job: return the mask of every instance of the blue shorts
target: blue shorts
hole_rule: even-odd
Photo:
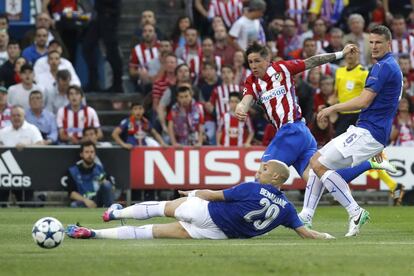
[[[288,123],[280,128],[266,149],[262,157],[262,162],[267,162],[268,160],[275,159],[283,162],[289,166],[293,166],[299,174],[301,176],[308,165],[311,158],[317,151],[317,144],[315,139],[303,121],[297,121],[294,123]]]

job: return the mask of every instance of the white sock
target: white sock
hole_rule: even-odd
[[[299,215],[304,219],[308,220],[306,221],[311,221],[314,215],[316,209],[324,190],[325,190],[325,186],[323,184],[314,172],[315,171],[311,170],[310,169],[308,181],[306,187],[304,198],[303,208]]]
[[[327,189],[338,202],[346,209],[350,217],[357,215],[361,207],[357,203],[352,196],[348,185],[345,181],[339,174],[332,170],[328,170],[321,178],[322,182]]]
[[[153,239],[153,235],[152,230],[153,226],[152,224],[150,225],[144,225],[139,227],[131,226],[125,226],[114,228],[105,229],[97,230],[92,230],[95,234],[95,238],[100,239]]]
[[[147,219],[154,217],[160,217],[165,216],[165,209],[166,201],[149,201],[140,203],[118,210],[114,210],[112,214],[113,214],[115,218],[120,219],[132,218],[140,220]]]

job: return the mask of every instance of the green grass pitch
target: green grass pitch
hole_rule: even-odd
[[[59,248],[49,250],[38,247],[31,238],[31,230],[35,220],[45,216],[52,216],[60,220],[64,225],[79,222],[83,225],[95,228],[101,228],[118,226],[117,221],[105,224],[101,222],[102,209],[97,210],[61,208],[40,208],[36,209],[18,208],[0,209],[0,275],[70,275],[74,276],[87,275],[414,275],[414,207],[367,207],[371,214],[372,221],[363,228],[360,236],[353,238],[344,238],[347,228],[347,215],[341,207],[319,207],[314,222],[314,228],[334,235],[338,239],[330,241],[301,240],[294,232],[284,228],[278,228],[264,236],[248,240],[224,240],[220,241],[202,240],[131,240],[127,241],[113,240],[73,240],[66,237]],[[172,221],[170,219],[163,218],[146,221],[127,221],[131,225],[138,225],[146,223],[160,223]]]

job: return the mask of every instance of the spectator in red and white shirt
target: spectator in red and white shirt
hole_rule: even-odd
[[[177,59],[175,55],[171,53],[167,55],[161,69],[164,73],[159,79],[154,82],[152,89],[152,101],[153,111],[155,112],[157,111],[159,102],[165,90],[170,86],[175,85],[176,79],[175,70],[177,66]]]
[[[251,143],[254,136],[254,131],[251,120],[248,116],[245,121],[239,121],[235,115],[235,110],[238,103],[240,103],[240,92],[231,92],[229,96],[229,104],[230,110],[225,113],[221,117],[219,121],[217,135],[217,145],[227,146],[242,146],[247,147],[251,146]]]
[[[190,27],[186,29],[185,34],[185,46],[180,47],[176,49],[175,53],[177,57],[185,62],[185,63],[190,64],[191,60],[200,56],[201,56],[202,50],[198,42],[199,37],[198,36],[198,30],[192,27]]]
[[[222,64],[222,58],[219,56],[214,55],[214,43],[212,39],[208,37],[207,37],[203,39],[202,44],[202,50],[201,55],[197,56],[195,56],[191,59],[189,64],[193,79],[195,80],[195,83],[197,83],[202,73],[202,65],[205,63],[212,63],[216,65],[217,71],[218,72],[220,72]]]
[[[405,146],[414,147],[414,125],[413,106],[411,101],[408,96],[403,96],[400,101],[397,115],[394,120],[392,127],[391,137],[391,141],[393,145],[401,146]]]
[[[172,146],[181,146],[185,145],[190,146],[201,146],[203,142],[204,130],[203,131],[204,119],[204,113],[202,105],[194,100],[190,88],[184,86],[177,89],[177,102],[172,107],[167,117],[168,125],[168,132]]]
[[[208,13],[208,18],[211,20],[213,17],[218,16],[222,18],[227,28],[230,28],[233,24],[243,13],[243,5],[241,0],[211,0],[210,3]]]
[[[327,34],[327,27],[326,23],[323,19],[319,18],[319,19],[315,20],[312,30],[309,31],[301,35],[302,41],[303,41],[307,38],[313,38],[316,42],[316,52],[317,54],[324,53],[324,48],[328,47],[329,43],[329,34]]]
[[[244,85],[245,81],[247,78],[251,73],[250,69],[246,68],[245,65],[245,61],[244,52],[242,51],[237,51],[234,53],[233,62],[234,78],[235,78],[234,82],[239,85],[242,86]]]
[[[391,27],[393,38],[391,44],[392,52],[398,56],[405,55],[409,55],[412,69],[414,66],[414,36],[408,33],[406,24],[404,16],[397,15],[393,18]]]
[[[150,81],[148,76],[147,65],[151,60],[158,58],[159,52],[158,53],[159,43],[156,36],[154,25],[149,24],[143,25],[143,30],[142,43],[136,45],[131,51],[130,61],[129,66],[129,73],[132,78],[137,78],[145,83]]]
[[[218,123],[221,117],[226,113],[230,111],[229,102],[229,97],[231,92],[236,92],[241,93],[240,85],[234,83],[234,73],[232,67],[228,65],[224,65],[221,70],[222,84],[215,87],[210,97],[209,103],[208,101],[205,106],[206,111],[211,114],[215,113],[217,122]]]
[[[81,139],[83,135],[83,129],[90,126],[94,127],[98,129],[98,137],[100,140],[103,136],[102,130],[100,128],[100,124],[99,119],[96,112],[92,107],[82,104],[82,100],[84,96],[83,90],[80,87],[72,85],[69,88],[67,92],[69,103],[67,106],[62,107],[58,110],[57,117],[57,124],[59,131],[59,140],[64,143],[79,144]]]

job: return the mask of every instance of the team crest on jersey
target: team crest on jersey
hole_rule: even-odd
[[[282,82],[283,78],[282,74],[278,73],[275,74],[275,78],[278,82]]]
[[[243,94],[244,96],[247,92],[248,91],[246,87],[243,89]]]

